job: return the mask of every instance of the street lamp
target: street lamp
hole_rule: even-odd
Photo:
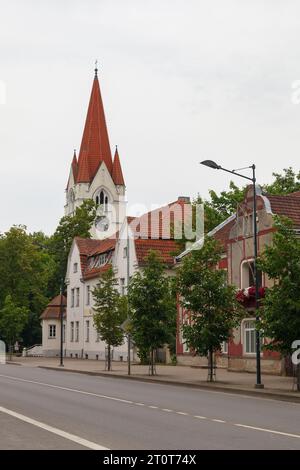
[[[63,343],[64,337],[63,339],[64,327],[63,319],[64,315],[64,303],[63,299],[64,289],[64,280],[62,277],[61,281],[60,296],[60,362],[59,366],[62,367],[64,367],[63,356]]]
[[[211,160],[205,160],[199,163],[210,168],[224,171],[248,180],[252,182],[253,188],[253,210],[254,232],[254,268],[255,290],[255,308],[256,324],[258,324],[259,318],[258,308],[259,298],[259,287],[257,269],[258,248],[257,241],[257,214],[256,191],[256,174],[255,172],[256,168],[255,164],[248,167],[237,169],[239,170],[229,170],[222,167],[222,166]],[[261,369],[260,346],[260,333],[258,328],[256,328],[256,381],[255,388],[265,388],[261,381]],[[252,178],[236,172],[246,169],[252,169]]]

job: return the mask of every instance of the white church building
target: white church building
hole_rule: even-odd
[[[74,154],[66,190],[65,215],[72,215],[77,207],[86,199],[93,199],[97,205],[97,216],[91,231],[91,239],[75,237],[69,254],[66,278],[67,293],[63,300],[66,304],[63,323],[63,350],[66,357],[93,359],[104,359],[106,346],[100,339],[93,325],[93,290],[103,272],[111,266],[114,271],[120,294],[124,296],[131,276],[138,270],[142,269],[149,250],[157,250],[170,273],[174,263],[174,253],[182,251],[170,227],[177,223],[182,223],[186,209],[189,205],[189,198],[181,197],[172,203],[138,217],[126,217],[125,184],[117,147],[112,158],[101,93],[96,68],[79,155]],[[43,352],[45,356],[56,356],[60,354],[60,319],[58,301],[59,296],[52,300],[41,316],[43,339]],[[127,345],[124,337],[124,344],[113,350],[113,360],[127,360]]]

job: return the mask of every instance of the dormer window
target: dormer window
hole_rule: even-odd
[[[98,268],[103,266],[107,263],[108,259],[108,255],[107,253],[103,253],[103,254],[98,255],[91,258],[89,262],[89,269],[91,269]]]

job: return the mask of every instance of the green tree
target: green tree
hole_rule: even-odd
[[[28,319],[28,311],[26,307],[18,307],[12,299],[11,295],[7,295],[4,301],[4,305],[0,311],[0,337],[6,342],[9,347],[10,360],[11,360],[12,354],[13,346],[16,341],[20,339],[20,336]]]
[[[159,255],[156,251],[149,251],[143,271],[136,272],[130,282],[128,296],[132,314],[132,333],[135,343],[140,351],[145,354],[145,351],[150,352],[151,374],[154,375],[154,350],[168,344],[173,342],[176,329],[176,299],[172,289],[171,280],[165,273],[165,267]]]
[[[210,200],[203,200],[199,194],[198,195],[193,202],[193,205],[199,204],[203,203],[204,205],[205,233],[207,233],[225,220],[237,210],[238,205],[243,201],[245,194],[246,190],[245,186],[241,188],[237,186],[231,181],[229,185],[229,190],[223,191],[218,195],[213,189],[209,191],[210,196]]]
[[[297,173],[290,167],[283,169],[283,174],[275,173],[272,174],[275,179],[270,185],[264,185],[263,188],[266,193],[276,195],[282,195],[292,193],[300,190],[300,172]]]
[[[270,279],[274,281],[274,287],[267,289],[266,296],[262,301],[260,326],[266,337],[271,338],[270,343],[264,346],[266,349],[278,351],[284,355],[291,355],[293,351],[292,343],[300,338],[300,242],[296,235],[291,222],[287,219],[277,217],[275,221],[276,232],[274,233],[272,246],[266,247],[264,253],[260,258],[258,264],[259,268],[267,274]],[[297,388],[300,392],[300,367],[298,364],[297,383]]]
[[[116,289],[117,282],[114,275],[113,269],[109,268],[101,277],[97,286],[93,290],[92,294],[95,301],[94,312],[93,317],[94,325],[102,341],[106,342],[108,349],[108,370],[111,371],[111,346],[115,347],[124,343],[124,335],[120,327],[127,316],[127,309],[126,304]]]
[[[5,298],[9,295],[13,298],[16,305],[27,308],[30,321],[26,326],[22,336],[25,345],[40,342],[41,332],[39,317],[41,313],[47,304],[48,300],[47,294],[49,281],[53,274],[55,268],[55,264],[50,254],[41,251],[39,246],[36,244],[34,235],[28,235],[24,226],[13,226],[10,230],[0,236],[0,282],[1,286],[0,295],[0,309],[4,304]]]
[[[187,346],[193,349],[197,355],[209,357],[210,372],[209,376],[211,381],[213,380],[213,353],[221,349],[221,343],[230,339],[232,330],[238,323],[242,315],[242,310],[237,301],[234,287],[226,284],[226,273],[222,270],[215,269],[221,258],[221,247],[213,238],[207,238],[201,250],[194,250],[184,258],[178,272],[177,287],[182,307],[189,311],[189,323],[185,323],[182,328],[183,333]]]
[[[74,237],[91,238],[90,230],[95,219],[96,215],[96,203],[91,199],[82,201],[84,202],[78,207],[77,207],[74,214],[62,217],[56,230],[48,242],[47,240],[44,246],[52,256],[56,264],[56,268],[51,285],[51,295],[52,297],[59,292],[61,284],[61,279],[65,277],[68,257]]]
[[[194,205],[198,203],[204,203],[205,223],[205,232],[207,233],[225,220],[231,215],[236,212],[238,205],[243,201],[247,186],[240,187],[236,186],[232,180],[229,185],[229,190],[225,190],[218,194],[213,190],[209,191],[210,198],[207,200],[203,200],[199,194],[193,202]],[[266,193],[274,195],[282,195],[292,193],[300,190],[300,172],[296,173],[290,166],[289,168],[283,169],[283,173],[273,173],[273,182],[268,185],[262,185],[263,191]]]

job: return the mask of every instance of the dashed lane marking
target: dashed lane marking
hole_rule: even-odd
[[[149,405],[142,403],[115,397],[85,391],[57,385],[25,379],[17,377],[0,374],[0,377],[6,378],[17,381],[39,385],[55,389],[58,389],[66,391],[100,398],[137,406],[144,406],[150,409],[167,412],[190,417],[211,422],[230,425],[232,426],[273,434],[294,438],[300,439],[300,435],[272,429],[262,428],[244,424],[235,423],[216,418],[212,418],[200,415],[193,415],[189,413],[185,412],[177,411],[170,409],[166,408],[162,408],[154,405]],[[77,439],[82,439],[71,434],[70,435]],[[97,445],[99,444],[91,443],[91,445]],[[37,420],[36,423],[40,423]],[[0,411],[2,411],[1,406]],[[87,443],[90,441],[86,441]],[[63,433],[65,432],[61,431]]]

